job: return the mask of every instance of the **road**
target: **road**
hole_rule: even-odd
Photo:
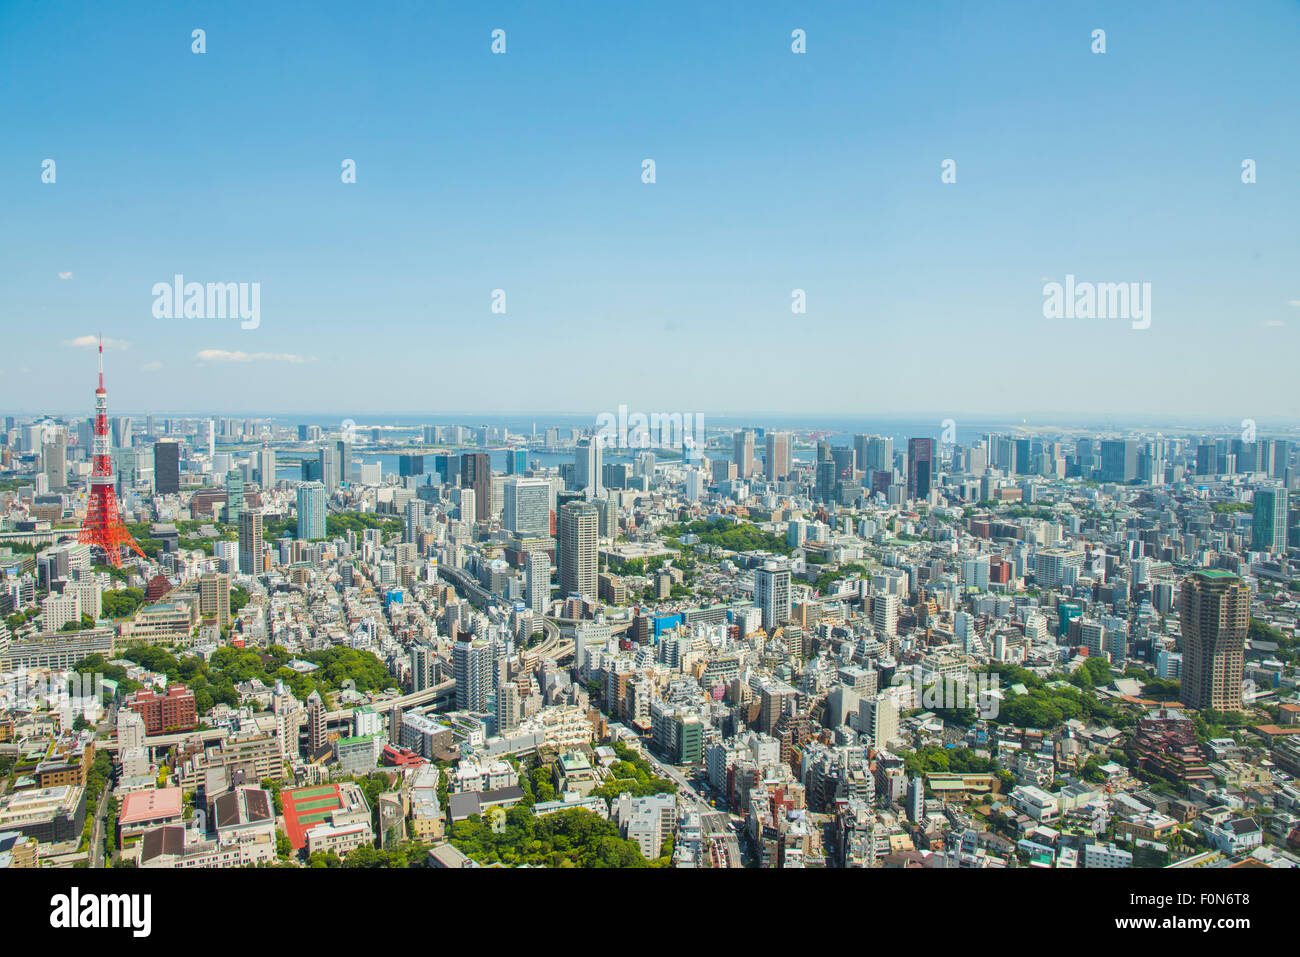
[[[746,842],[742,840],[743,832],[734,822],[731,816],[711,805],[693,785],[687,775],[677,768],[662,762],[651,753],[647,744],[642,750],[642,755],[656,772],[679,785],[678,798],[679,806],[699,811],[707,832],[718,833],[725,832],[729,855],[737,867],[751,867],[751,859],[747,851]]]
[[[686,804],[703,813],[716,813],[716,811],[694,786],[684,773],[675,767],[664,763],[652,754],[648,747],[643,747],[642,754],[646,761],[661,775],[676,783],[679,788],[679,798]]]
[[[472,603],[481,607],[494,603],[507,608],[509,603],[504,599],[494,596],[463,570],[440,564],[438,568],[439,576],[449,581],[469,597]],[[559,625],[555,619],[544,617],[543,621],[546,637],[538,646],[529,650],[529,654],[555,659],[557,662],[573,654],[575,644],[569,640],[561,640],[561,633]]]
[[[94,868],[104,867],[104,815],[110,791],[110,785],[106,784],[100,796],[95,812],[89,848],[90,856],[89,867]]]

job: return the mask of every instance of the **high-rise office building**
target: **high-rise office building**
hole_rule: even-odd
[[[930,438],[911,438],[908,442],[908,471],[906,493],[908,500],[928,499],[932,486],[932,472],[934,461],[934,440]]]
[[[527,552],[525,559],[525,580],[526,584],[525,599],[528,608],[537,614],[545,614],[550,597],[551,563],[548,555],[545,551],[536,550]]]
[[[324,486],[328,495],[332,495],[338,484],[339,467],[337,447],[333,444],[326,444],[320,448],[318,452],[320,480]]]
[[[859,467],[865,470],[890,472],[892,475],[894,454],[893,439],[889,437],[871,436],[866,438],[864,445],[866,453],[865,464],[859,459]]]
[[[434,455],[434,470],[439,477],[441,484],[454,485],[458,478],[458,468],[456,455],[449,453],[439,453]]]
[[[575,447],[574,474],[574,488],[587,494],[588,499],[600,497],[604,494],[603,480],[602,443],[600,436],[580,439]]]
[[[263,489],[273,489],[276,484],[276,455],[274,450],[270,448],[268,443],[264,443],[263,447],[258,454],[258,482]]]
[[[176,441],[165,440],[154,443],[154,465],[155,489],[160,494],[179,494],[179,464],[180,446]]]
[[[474,489],[458,487],[454,489],[452,495],[457,507],[457,520],[470,525],[477,521],[477,497]]]
[[[733,461],[737,468],[738,478],[747,479],[751,477],[753,472],[754,450],[754,433],[749,430],[742,430],[734,433],[733,440]]]
[[[226,521],[233,524],[237,523],[244,510],[245,504],[245,487],[242,470],[232,468],[227,474],[225,479],[226,499]]]
[[[1193,709],[1210,708],[1226,712],[1241,711],[1243,706],[1242,683],[1244,667],[1244,645],[1248,628],[1250,599],[1249,588],[1242,579],[1228,572],[1216,570],[1202,570],[1193,573],[1182,582],[1179,598],[1182,664],[1179,700]]]
[[[239,523],[239,569],[242,574],[256,576],[264,573],[264,554],[262,534],[262,515],[257,511],[246,509],[241,512]]]
[[[1032,444],[1029,438],[1017,438],[1012,441],[1012,471],[1018,475],[1028,474],[1032,471],[1031,466],[1031,452]]]
[[[42,445],[42,456],[43,468],[50,490],[59,490],[67,487],[67,431],[61,426],[49,428]]]
[[[301,540],[318,540],[326,537],[326,499],[325,486],[318,482],[304,482],[297,485],[297,538]]]
[[[550,536],[550,484],[546,479],[515,477],[507,478],[503,486],[503,507],[502,522],[507,531],[519,538],[540,538]]]
[[[568,502],[559,509],[557,534],[559,555],[559,586],[562,597],[576,594],[592,598],[597,597],[597,548],[599,517],[595,506],[585,502]]]
[[[1290,442],[1285,439],[1273,439],[1272,444],[1270,477],[1285,479],[1290,460]]]
[[[1257,551],[1267,551],[1272,552],[1285,551],[1287,543],[1288,492],[1284,487],[1258,488],[1254,494],[1252,535],[1252,548]]]
[[[337,481],[341,483],[352,482],[352,442],[340,438],[335,444],[338,471]]]
[[[474,521],[487,521],[491,513],[491,474],[490,457],[488,453],[464,453],[461,457],[460,485],[464,488],[472,489],[474,493],[475,510]]]
[[[791,445],[792,437],[790,432],[774,432],[766,434],[765,476],[770,483],[787,478],[791,471]]]
[[[769,631],[789,620],[792,606],[791,595],[791,572],[789,568],[783,567],[774,562],[768,562],[762,568],[756,569],[754,576],[754,603],[761,611],[763,628]]]
[[[834,460],[829,459],[817,460],[815,467],[814,492],[814,501],[828,503],[833,501],[837,478]]]
[[[1137,478],[1138,443],[1131,440],[1104,440],[1100,443],[1101,461],[1101,480],[1106,482],[1127,483]]]
[[[423,474],[424,470],[424,459],[423,455],[417,454],[403,454],[398,457],[398,471],[399,477],[417,476]]]
[[[506,453],[507,475],[522,475],[527,469],[527,450],[518,448],[507,448]]]

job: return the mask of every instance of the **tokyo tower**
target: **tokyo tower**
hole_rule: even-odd
[[[79,533],[79,542],[98,547],[104,554],[105,560],[114,567],[121,565],[121,546],[127,545],[143,558],[144,554],[122,523],[119,512],[110,457],[107,414],[107,397],[103,379],[103,352],[101,335],[99,345],[99,383],[95,395],[96,410],[93,445],[93,465],[89,488],[90,496],[86,515]]]

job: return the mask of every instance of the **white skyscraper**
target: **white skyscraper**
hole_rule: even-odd
[[[789,569],[781,567],[776,562],[769,562],[763,568],[755,570],[754,595],[754,603],[762,612],[762,627],[769,631],[789,619],[791,610],[791,573]]]
[[[546,479],[513,477],[506,480],[503,487],[503,523],[506,529],[518,538],[538,538],[550,536],[550,484]]]
[[[582,439],[578,441],[575,453],[575,484],[577,489],[586,492],[589,498],[599,497],[603,495],[601,441],[599,437]]]
[[[526,557],[525,569],[526,581],[526,604],[534,613],[545,614],[550,592],[551,565],[549,557],[545,551],[530,551]]]
[[[872,601],[872,614],[873,626],[878,636],[887,636],[891,637],[897,635],[897,624],[899,612],[899,597],[894,593],[876,594]]]

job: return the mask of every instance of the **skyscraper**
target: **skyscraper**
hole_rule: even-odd
[[[403,541],[409,543],[417,543],[420,532],[424,529],[425,502],[417,498],[406,502]]]
[[[461,457],[460,483],[462,487],[472,489],[474,493],[475,509],[474,521],[487,521],[491,513],[491,474],[490,457],[488,453],[464,453]],[[462,520],[467,520],[463,515]]]
[[[225,482],[226,490],[226,521],[233,524],[238,522],[244,509],[245,497],[245,489],[242,472],[238,469],[231,468],[227,474]]]
[[[884,471],[892,473],[894,452],[893,447],[893,439],[888,437],[871,436],[867,438],[865,445],[866,451],[866,460],[865,464],[859,461],[859,467],[875,471]]]
[[[1258,488],[1254,494],[1252,536],[1252,550],[1273,552],[1285,551],[1287,542],[1288,491],[1284,488],[1278,487]]]
[[[733,461],[737,467],[737,474],[740,479],[749,479],[752,474],[754,454],[754,433],[749,430],[742,430],[734,433],[733,440]]]
[[[262,542],[262,528],[261,513],[247,509],[241,512],[239,523],[239,569],[242,574],[256,576],[264,573],[264,552]]]
[[[791,611],[791,570],[780,566],[775,562],[768,562],[763,567],[756,570],[754,580],[754,603],[761,611],[763,628],[769,631],[789,620]]]
[[[834,461],[830,459],[817,460],[815,467],[814,492],[814,501],[826,503],[833,501],[836,482],[836,470]]]
[[[492,648],[488,641],[481,640],[458,640],[454,642],[452,652],[456,705],[457,709],[476,713],[485,711],[492,681]]]
[[[505,481],[503,488],[503,524],[507,531],[519,538],[535,538],[548,537],[550,533],[550,483],[543,479],[512,477]]]
[[[550,595],[551,563],[546,551],[535,550],[527,553],[525,560],[526,585],[525,600],[530,610],[537,614],[545,614]]]
[[[297,485],[297,538],[301,540],[314,540],[326,538],[326,496],[324,484],[317,482],[304,482]]]
[[[326,709],[322,698],[318,691],[313,690],[307,701],[308,747],[308,757],[313,758],[325,752],[328,745]]]
[[[586,492],[588,499],[603,496],[602,449],[602,440],[598,437],[580,439],[576,445],[575,454],[574,485],[576,490]]]
[[[1227,571],[1203,570],[1188,576],[1181,585],[1180,598],[1181,649],[1183,660],[1179,700],[1193,709],[1210,708],[1221,711],[1241,711],[1243,706],[1242,681],[1244,667],[1244,644],[1248,628],[1250,599],[1249,588],[1243,580]]]
[[[423,455],[417,454],[403,454],[398,457],[398,473],[400,477],[415,476],[423,474],[424,468],[424,460]]]
[[[1290,461],[1290,442],[1285,439],[1273,439],[1272,444],[1270,477],[1279,478],[1285,479]]]
[[[258,452],[258,481],[263,490],[275,488],[276,480],[276,455],[274,450],[269,447],[269,443],[264,442],[262,449]]]
[[[65,488],[67,484],[67,432],[62,426],[49,428],[42,445],[42,453],[43,469],[47,477],[48,484],[51,491]]]
[[[770,432],[766,436],[765,477],[770,483],[787,478],[791,470],[791,434],[787,432]]]
[[[171,440],[163,440],[154,444],[155,489],[160,494],[179,494],[179,444]]]
[[[930,438],[910,438],[908,444],[908,471],[906,493],[909,500],[928,499],[932,485],[932,473],[934,454],[934,440]]]
[[[566,597],[574,593],[593,598],[597,595],[597,563],[598,513],[594,506],[585,502],[568,502],[560,508],[558,520],[559,558],[559,584],[561,595]]]
[[[339,469],[337,447],[332,444],[326,444],[318,450],[320,480],[323,484],[328,495],[332,495],[338,484]]]
[[[1137,478],[1137,459],[1138,449],[1136,441],[1126,440],[1104,440],[1100,443],[1101,461],[1101,480],[1106,482],[1125,483]]]
[[[522,475],[527,469],[527,450],[518,448],[507,448],[506,453],[507,475]]]
[[[455,485],[457,478],[457,468],[456,455],[449,453],[439,453],[434,455],[434,471],[439,475],[441,484]]]
[[[341,483],[349,483],[352,479],[352,442],[340,438],[335,444],[338,471],[336,480]]]

